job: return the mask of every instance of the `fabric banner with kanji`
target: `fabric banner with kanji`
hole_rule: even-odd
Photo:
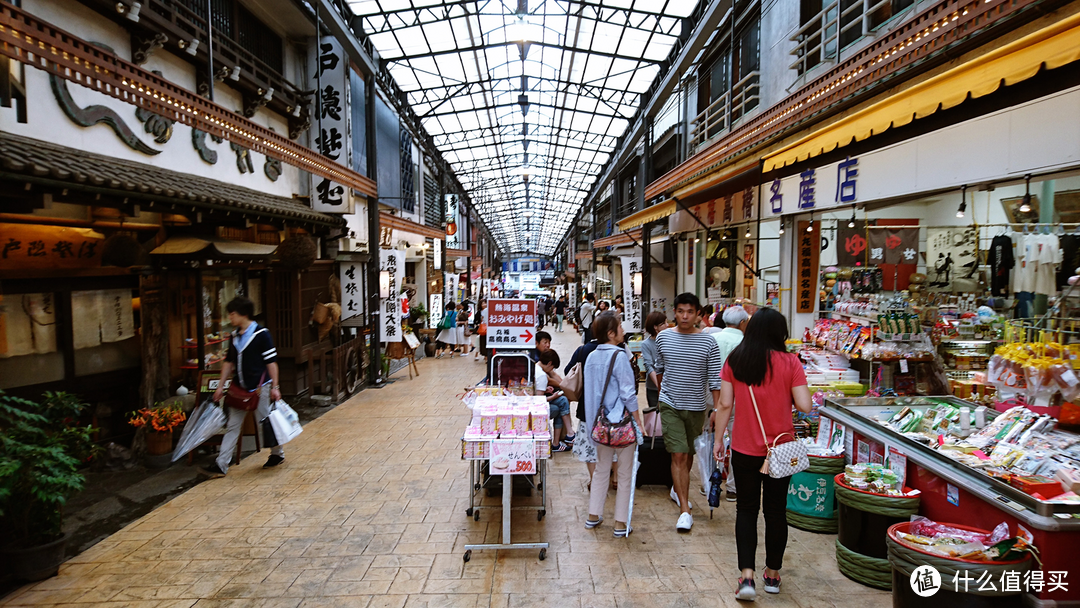
[[[866,227],[868,223],[864,220],[858,220],[852,228],[848,227],[846,222],[841,222],[837,235],[837,265],[842,267],[851,266],[861,267],[867,265],[868,247]],[[874,222],[868,222],[871,226]]]
[[[870,228],[869,233],[868,245],[869,251],[869,264],[912,264],[917,262],[919,228],[884,228],[880,229]]]

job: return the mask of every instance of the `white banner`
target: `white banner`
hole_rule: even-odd
[[[362,265],[350,262],[342,262],[340,266],[341,306],[341,321],[363,314],[364,300],[360,290],[363,270]]]
[[[380,250],[380,271],[389,271],[389,298],[381,299],[380,342],[401,342],[401,298],[400,293],[404,275],[404,252],[399,250]]]
[[[444,283],[446,291],[446,301],[458,303],[460,301],[458,298],[458,293],[459,275],[455,273],[445,273]]]
[[[444,198],[446,209],[446,247],[450,249],[465,249],[467,245],[467,237],[463,234],[464,230],[464,224],[462,220],[461,211],[458,195],[454,194],[447,194]]]
[[[568,283],[568,291],[569,297],[568,302],[570,311],[576,310],[578,303],[578,291],[576,283]]]
[[[623,328],[626,334],[643,332],[642,306],[641,295],[634,295],[634,284],[635,280],[640,283],[644,278],[640,275],[642,271],[642,258],[638,256],[621,256],[622,266],[623,290],[623,300],[625,307],[625,312],[623,316]]]
[[[444,316],[443,301],[443,295],[439,293],[434,293],[429,296],[430,305],[429,308],[429,327],[433,328],[438,326]]]
[[[312,121],[313,145],[321,154],[345,167],[350,167],[351,144],[349,94],[348,56],[339,42],[333,36],[324,36],[309,49],[309,85],[315,92],[314,116]],[[326,213],[350,214],[354,211],[351,188],[323,177],[312,175],[310,194],[314,210]]]
[[[433,240],[434,270],[442,270],[443,243],[443,240],[437,238]]]

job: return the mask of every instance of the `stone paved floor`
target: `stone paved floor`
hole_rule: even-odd
[[[458,607],[511,608],[536,605],[554,608],[735,606],[733,583],[736,577],[733,503],[722,502],[710,520],[707,508],[697,507],[694,530],[683,536],[673,529],[678,512],[661,487],[646,487],[637,492],[632,536],[615,540],[607,523],[592,531],[583,528],[587,502],[585,467],[569,453],[557,454],[549,470],[549,506],[543,523],[531,511],[514,514],[514,541],[546,540],[552,545],[544,562],[534,550],[474,551],[470,563],[462,563],[465,543],[499,542],[499,511],[486,512],[479,523],[465,515],[469,485],[466,464],[460,460],[459,437],[469,416],[455,396],[482,377],[482,365],[465,358],[420,361],[420,377],[410,381],[403,370],[388,388],[365,391],[312,423],[288,448],[284,466],[263,471],[262,454],[247,458],[224,479],[203,482],[63,565],[58,577],[25,587],[0,601],[0,606],[42,606],[134,608]],[[781,595],[758,598],[761,605],[809,608],[884,606],[890,595],[851,582],[838,572],[833,554],[834,537],[791,530]],[[575,333],[556,334],[555,347],[567,360],[576,345]]]

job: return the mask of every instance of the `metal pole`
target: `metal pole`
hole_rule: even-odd
[[[382,370],[379,315],[380,304],[379,293],[379,277],[381,256],[380,239],[379,205],[377,197],[368,197],[367,202],[368,224],[368,247],[370,258],[367,266],[368,282],[369,320],[372,333],[371,338],[371,363],[369,367],[370,381],[373,386],[381,384],[382,380],[380,376]],[[375,114],[375,91],[376,83],[374,75],[369,75],[365,80],[366,113],[365,117],[368,154],[368,175],[376,175],[376,159]]]
[[[213,11],[212,0],[207,0],[207,23],[208,67],[209,71],[208,86],[209,100],[214,101],[214,84],[215,78],[213,52],[214,54],[213,35]]]

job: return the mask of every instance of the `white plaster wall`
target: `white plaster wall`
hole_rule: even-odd
[[[150,157],[126,146],[107,125],[101,124],[86,128],[78,126],[63,113],[51,90],[48,74],[29,66],[26,70],[27,105],[28,123],[17,123],[14,108],[0,108],[0,130],[105,155],[217,180],[271,194],[287,197],[299,192],[300,170],[288,164],[282,165],[282,174],[276,182],[269,180],[263,172],[265,155],[251,152],[253,173],[241,174],[237,167],[235,154],[226,142],[218,144],[208,139],[207,146],[218,152],[218,161],[214,166],[202,161],[192,144],[190,128],[179,123],[174,125],[172,138],[165,144],[156,144],[135,115],[136,107],[68,81],[67,87],[79,107],[98,104],[112,108],[144,143],[163,152]],[[131,60],[130,37],[124,29],[77,2],[54,0],[27,0],[24,5],[28,11],[83,39],[109,45],[122,59]],[[188,90],[195,90],[195,69],[184,60],[164,50],[159,50],[146,62],[145,69],[162,71],[163,77]],[[287,119],[262,109],[251,120],[284,136],[288,135]],[[242,104],[239,93],[218,82],[215,87],[215,101],[227,109],[239,112]]]
[[[760,36],[760,60],[761,69],[759,110],[768,108],[788,97],[787,89],[795,81],[796,72],[788,68],[794,59],[790,54],[795,44],[788,39],[799,26],[800,11],[799,0],[766,0],[762,2]]]

